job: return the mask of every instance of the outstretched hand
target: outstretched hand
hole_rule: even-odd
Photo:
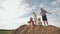
[[[51,12],[50,15],[52,14]]]
[[[47,13],[51,15],[53,13],[48,12]]]

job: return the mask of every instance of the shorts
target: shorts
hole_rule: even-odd
[[[42,20],[45,21],[47,21],[47,17],[46,16],[42,16]]]

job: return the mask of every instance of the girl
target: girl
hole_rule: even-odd
[[[33,15],[35,26],[37,21],[37,16],[35,12],[33,10]]]

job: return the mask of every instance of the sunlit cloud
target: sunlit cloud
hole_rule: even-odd
[[[42,4],[40,4],[40,7],[43,8],[45,6]]]

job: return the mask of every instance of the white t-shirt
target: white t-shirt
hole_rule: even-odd
[[[33,19],[35,24],[36,24],[37,18],[37,16],[33,15]]]
[[[36,25],[42,25],[42,22],[41,21],[37,21]]]

